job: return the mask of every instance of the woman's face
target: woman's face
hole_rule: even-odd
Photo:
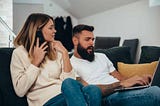
[[[42,28],[42,32],[45,40],[48,42],[53,41],[55,36],[56,30],[55,31],[55,26],[52,20],[50,19],[46,25]]]

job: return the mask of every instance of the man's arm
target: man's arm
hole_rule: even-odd
[[[100,88],[103,96],[106,96],[111,94],[114,93],[114,89],[116,89],[122,87],[120,84],[120,82],[115,82],[117,83],[103,85],[95,85],[98,86]],[[79,77],[77,77],[76,80],[78,80],[80,82],[85,86],[86,86],[89,84],[81,78]]]
[[[138,76],[137,75],[130,78],[126,79],[121,79],[121,81],[110,84],[104,85],[96,85],[99,86],[101,89],[103,97],[104,96],[111,95],[109,94],[116,92],[114,90],[118,88],[125,88],[130,87],[136,85],[148,85],[151,79],[151,76],[150,75]],[[114,75],[119,75],[116,73],[114,73]]]
[[[128,79],[124,80],[123,80],[119,82],[111,83],[113,84],[105,84],[107,85],[102,84],[104,85],[98,84],[96,86],[100,87],[101,91],[102,91],[102,95],[105,96],[107,96],[115,92],[114,90],[118,88],[122,88],[129,87],[136,85],[145,85],[149,83],[150,76],[146,76],[142,77],[138,76],[134,76]],[[79,77],[76,79],[81,82],[85,87],[86,85],[87,87],[88,83]]]
[[[105,96],[107,96],[115,92],[114,90],[120,88],[122,88],[123,87],[120,82],[115,82],[115,83],[104,85],[98,85],[96,86],[100,87],[101,91],[102,91],[102,95]]]
[[[87,86],[89,84],[81,78],[80,77],[76,77],[76,80],[80,82],[85,86]]]
[[[111,73],[109,74],[121,81],[127,79],[125,77],[120,74],[120,73],[116,70]]]
[[[147,74],[145,75],[140,76],[136,75],[129,78],[125,77],[122,76],[119,72],[115,70],[116,71],[114,71],[111,73],[109,74],[116,78],[122,83],[120,84],[124,86],[122,87],[129,87],[137,85],[145,85],[149,84],[152,78],[152,76]]]

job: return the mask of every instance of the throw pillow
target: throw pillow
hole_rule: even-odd
[[[157,61],[153,61],[155,62],[140,64],[127,64],[120,62],[118,62],[118,71],[125,77],[130,77],[136,75],[140,75],[140,76],[145,74],[149,74],[153,75],[154,72],[157,64],[159,62]]]
[[[160,55],[160,47],[154,46],[142,46],[141,49],[141,54],[139,63],[149,63],[155,61],[157,61],[159,59]]]

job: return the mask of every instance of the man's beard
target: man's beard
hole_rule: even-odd
[[[81,46],[79,42],[77,49],[78,54],[82,57],[80,58],[87,60],[91,62],[93,61],[95,56],[94,53],[94,47],[92,46],[87,47],[86,49]],[[92,49],[93,50],[88,53],[87,51],[88,49]]]

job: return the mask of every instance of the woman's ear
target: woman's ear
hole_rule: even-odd
[[[72,40],[72,41],[75,47],[76,46],[78,45],[78,38],[77,37],[73,37]]]

